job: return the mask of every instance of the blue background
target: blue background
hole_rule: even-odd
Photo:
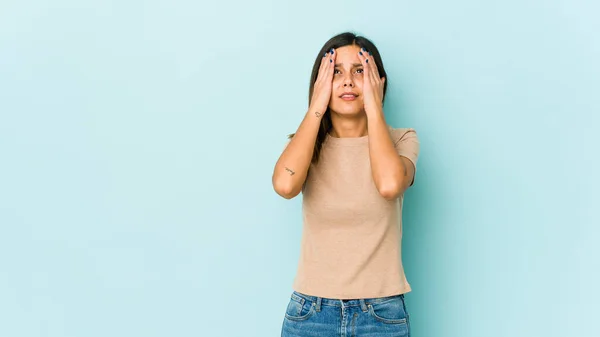
[[[277,196],[271,186],[271,172],[289,134],[295,131],[307,108],[308,82],[313,60],[325,40],[347,29],[371,38],[379,48],[390,78],[385,113],[391,126],[416,128],[422,146],[416,183],[405,195],[403,257],[412,292],[406,296],[414,336],[474,337],[519,336],[599,336],[598,314],[600,266],[598,199],[600,96],[600,33],[598,1],[345,1],[341,2],[223,1],[3,1],[0,11],[0,336],[90,337],[95,336],[278,336],[296,268],[301,234],[301,196],[290,201]]]

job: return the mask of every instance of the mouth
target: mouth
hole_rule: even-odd
[[[339,97],[342,99],[346,101],[352,101],[356,99],[357,98],[357,94],[353,93],[344,93]]]

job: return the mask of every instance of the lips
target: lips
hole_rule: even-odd
[[[353,92],[343,92],[345,93],[341,93],[343,94],[338,97],[342,98],[354,98],[358,96],[359,95]]]
[[[352,101],[356,100],[357,95],[353,94],[344,94],[340,96],[341,99],[345,101]]]

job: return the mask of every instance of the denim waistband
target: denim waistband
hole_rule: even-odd
[[[379,303],[398,298],[404,299],[404,294],[401,294],[383,297],[371,298],[347,299],[341,299],[327,298],[315,296],[304,294],[293,290],[292,297],[296,296],[298,301],[302,299],[314,302],[320,307],[322,305],[343,307],[354,306],[359,306],[364,308],[366,305]]]

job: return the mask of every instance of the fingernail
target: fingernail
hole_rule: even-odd
[[[364,55],[363,54],[360,50],[359,53],[360,55]]]
[[[368,59],[366,59],[366,63],[368,63]]]
[[[371,51],[370,53],[369,51],[369,55],[372,55]]]
[[[332,48],[330,51],[331,55],[332,54],[334,53],[334,49]]]
[[[330,59],[330,64],[332,61],[332,59]]]
[[[362,49],[361,47],[362,51],[366,51],[366,50],[363,46]]]
[[[324,53],[323,57],[326,57],[328,53],[326,53],[328,52]]]

